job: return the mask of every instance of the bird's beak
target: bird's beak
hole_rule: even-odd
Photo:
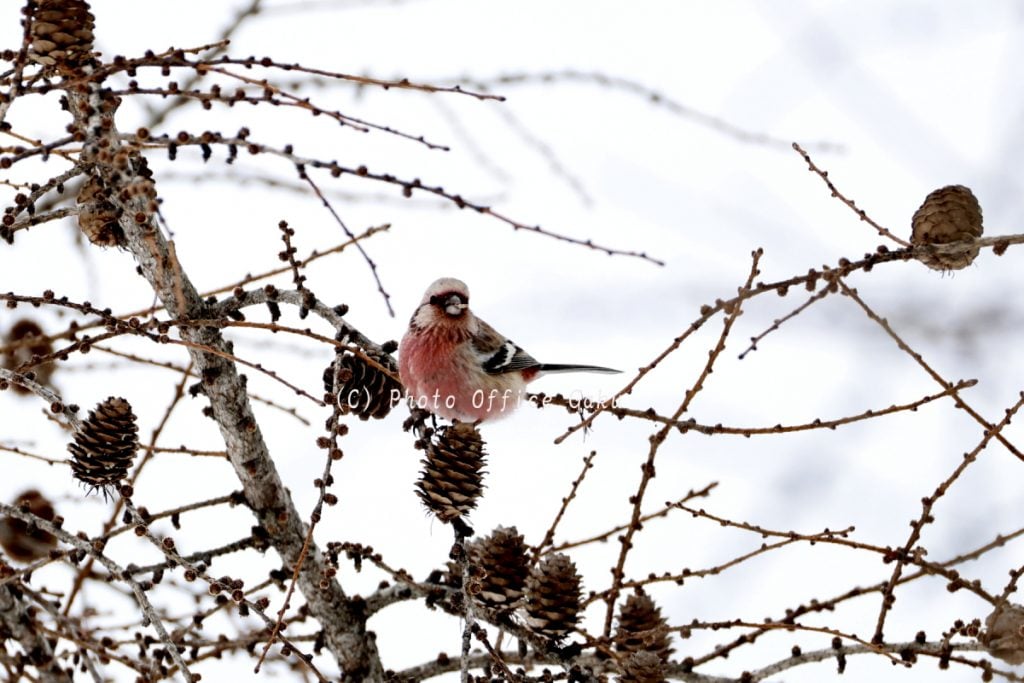
[[[462,303],[460,299],[457,295],[451,295],[445,302],[444,309],[447,314],[454,317],[461,315],[464,309],[468,308],[468,304]]]

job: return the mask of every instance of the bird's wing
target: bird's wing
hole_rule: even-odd
[[[489,374],[500,374],[524,369],[535,368],[541,364],[512,341],[502,336],[488,324],[482,320],[478,320],[478,333],[472,340],[473,347],[479,356],[482,368]]]

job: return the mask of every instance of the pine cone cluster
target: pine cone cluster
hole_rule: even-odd
[[[537,633],[557,642],[573,631],[578,622],[581,605],[581,578],[577,571],[574,563],[564,554],[557,553],[548,556],[535,567],[527,580],[525,608],[527,624]]]
[[[105,489],[115,486],[126,477],[138,447],[136,416],[132,412],[130,404],[123,398],[110,397],[98,405],[74,436],[74,442],[67,446],[73,457],[71,465],[74,477],[91,489]]]
[[[397,403],[402,394],[402,385],[392,377],[352,353],[345,352],[338,356],[334,365],[333,382],[324,381],[329,393],[336,388],[337,403],[343,413],[353,413],[363,420],[384,418]],[[396,376],[398,368],[394,360],[387,353],[363,350],[372,359]]]
[[[443,522],[451,522],[467,515],[474,508],[482,492],[485,460],[484,443],[478,429],[471,424],[456,422],[439,430],[427,446],[420,479],[417,483],[418,495],[427,507]]]
[[[668,625],[659,608],[647,594],[638,592],[629,596],[620,608],[617,628],[614,640],[616,650],[627,654],[645,651],[654,653],[663,661],[667,661],[673,651],[669,634]]]
[[[48,67],[74,69],[85,64],[92,58],[93,42],[94,17],[89,10],[89,4],[84,0],[40,0],[30,15],[30,26],[31,42],[28,56],[38,63]]]
[[[15,371],[21,365],[33,362],[40,357],[45,356],[53,352],[53,347],[40,326],[30,319],[22,319],[14,324],[8,332],[4,341],[4,368]],[[47,384],[56,365],[52,361],[30,368],[37,382],[41,384]],[[16,393],[26,394],[30,391],[15,383],[13,387]]]
[[[936,190],[930,193],[913,216],[911,242],[914,246],[929,245],[942,245],[957,242],[975,240],[983,234],[981,206],[970,189],[961,185],[951,185]],[[972,263],[978,253],[978,248],[974,247],[954,254],[928,254],[918,258],[930,268],[946,271],[964,268]]]
[[[99,177],[92,174],[78,192],[76,200],[78,207],[78,221],[80,229],[91,243],[106,247],[118,246],[123,243],[125,235],[118,221],[119,211],[110,200],[108,191]]]
[[[503,527],[499,526],[486,538],[475,540],[467,547],[469,563],[480,571],[479,589],[475,594],[476,599],[491,609],[504,613],[510,612],[517,608],[523,596],[527,579],[530,573],[527,549],[523,535],[519,534],[515,527]]]
[[[56,538],[51,534],[16,517],[7,516],[0,520],[0,544],[9,557],[20,562],[29,563],[47,556],[50,550],[56,547]],[[33,489],[24,492],[15,500],[14,505],[47,521],[54,521],[55,511],[51,503],[38,491]]]
[[[1024,663],[1024,606],[1013,604],[1001,604],[987,617],[985,622],[986,630],[982,633],[980,640],[990,654],[1011,665],[1018,665]]]

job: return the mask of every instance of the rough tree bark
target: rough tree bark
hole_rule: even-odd
[[[120,102],[99,83],[91,82],[68,92],[68,106],[78,132],[83,138],[82,162],[91,174],[98,174],[108,188],[118,188],[109,199],[122,212],[119,221],[125,236],[123,247],[133,256],[141,272],[172,319],[183,320],[210,318],[207,307],[174,254],[173,246],[161,233],[147,195],[126,190],[151,182],[144,174],[144,160],[137,150],[127,148],[120,142],[115,117]],[[282,482],[254,416],[246,390],[246,381],[231,361],[216,352],[230,354],[230,345],[215,327],[179,327],[182,339],[191,344],[190,353],[225,443],[229,459],[242,485],[247,501],[259,523],[269,532],[270,542],[288,567],[295,568],[303,549],[307,528]],[[349,680],[383,680],[383,670],[372,632],[367,632],[364,602],[348,597],[336,579],[321,587],[328,567],[319,549],[311,543],[297,582],[311,613],[324,628],[325,642]]]

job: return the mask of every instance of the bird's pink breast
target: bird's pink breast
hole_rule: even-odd
[[[433,413],[444,418],[473,421],[503,417],[515,408],[516,402],[523,399],[522,390],[525,384],[520,373],[515,372],[502,375],[488,375],[480,367],[464,334],[434,328],[429,335],[422,330],[407,333],[400,347],[399,371],[409,399]]]

